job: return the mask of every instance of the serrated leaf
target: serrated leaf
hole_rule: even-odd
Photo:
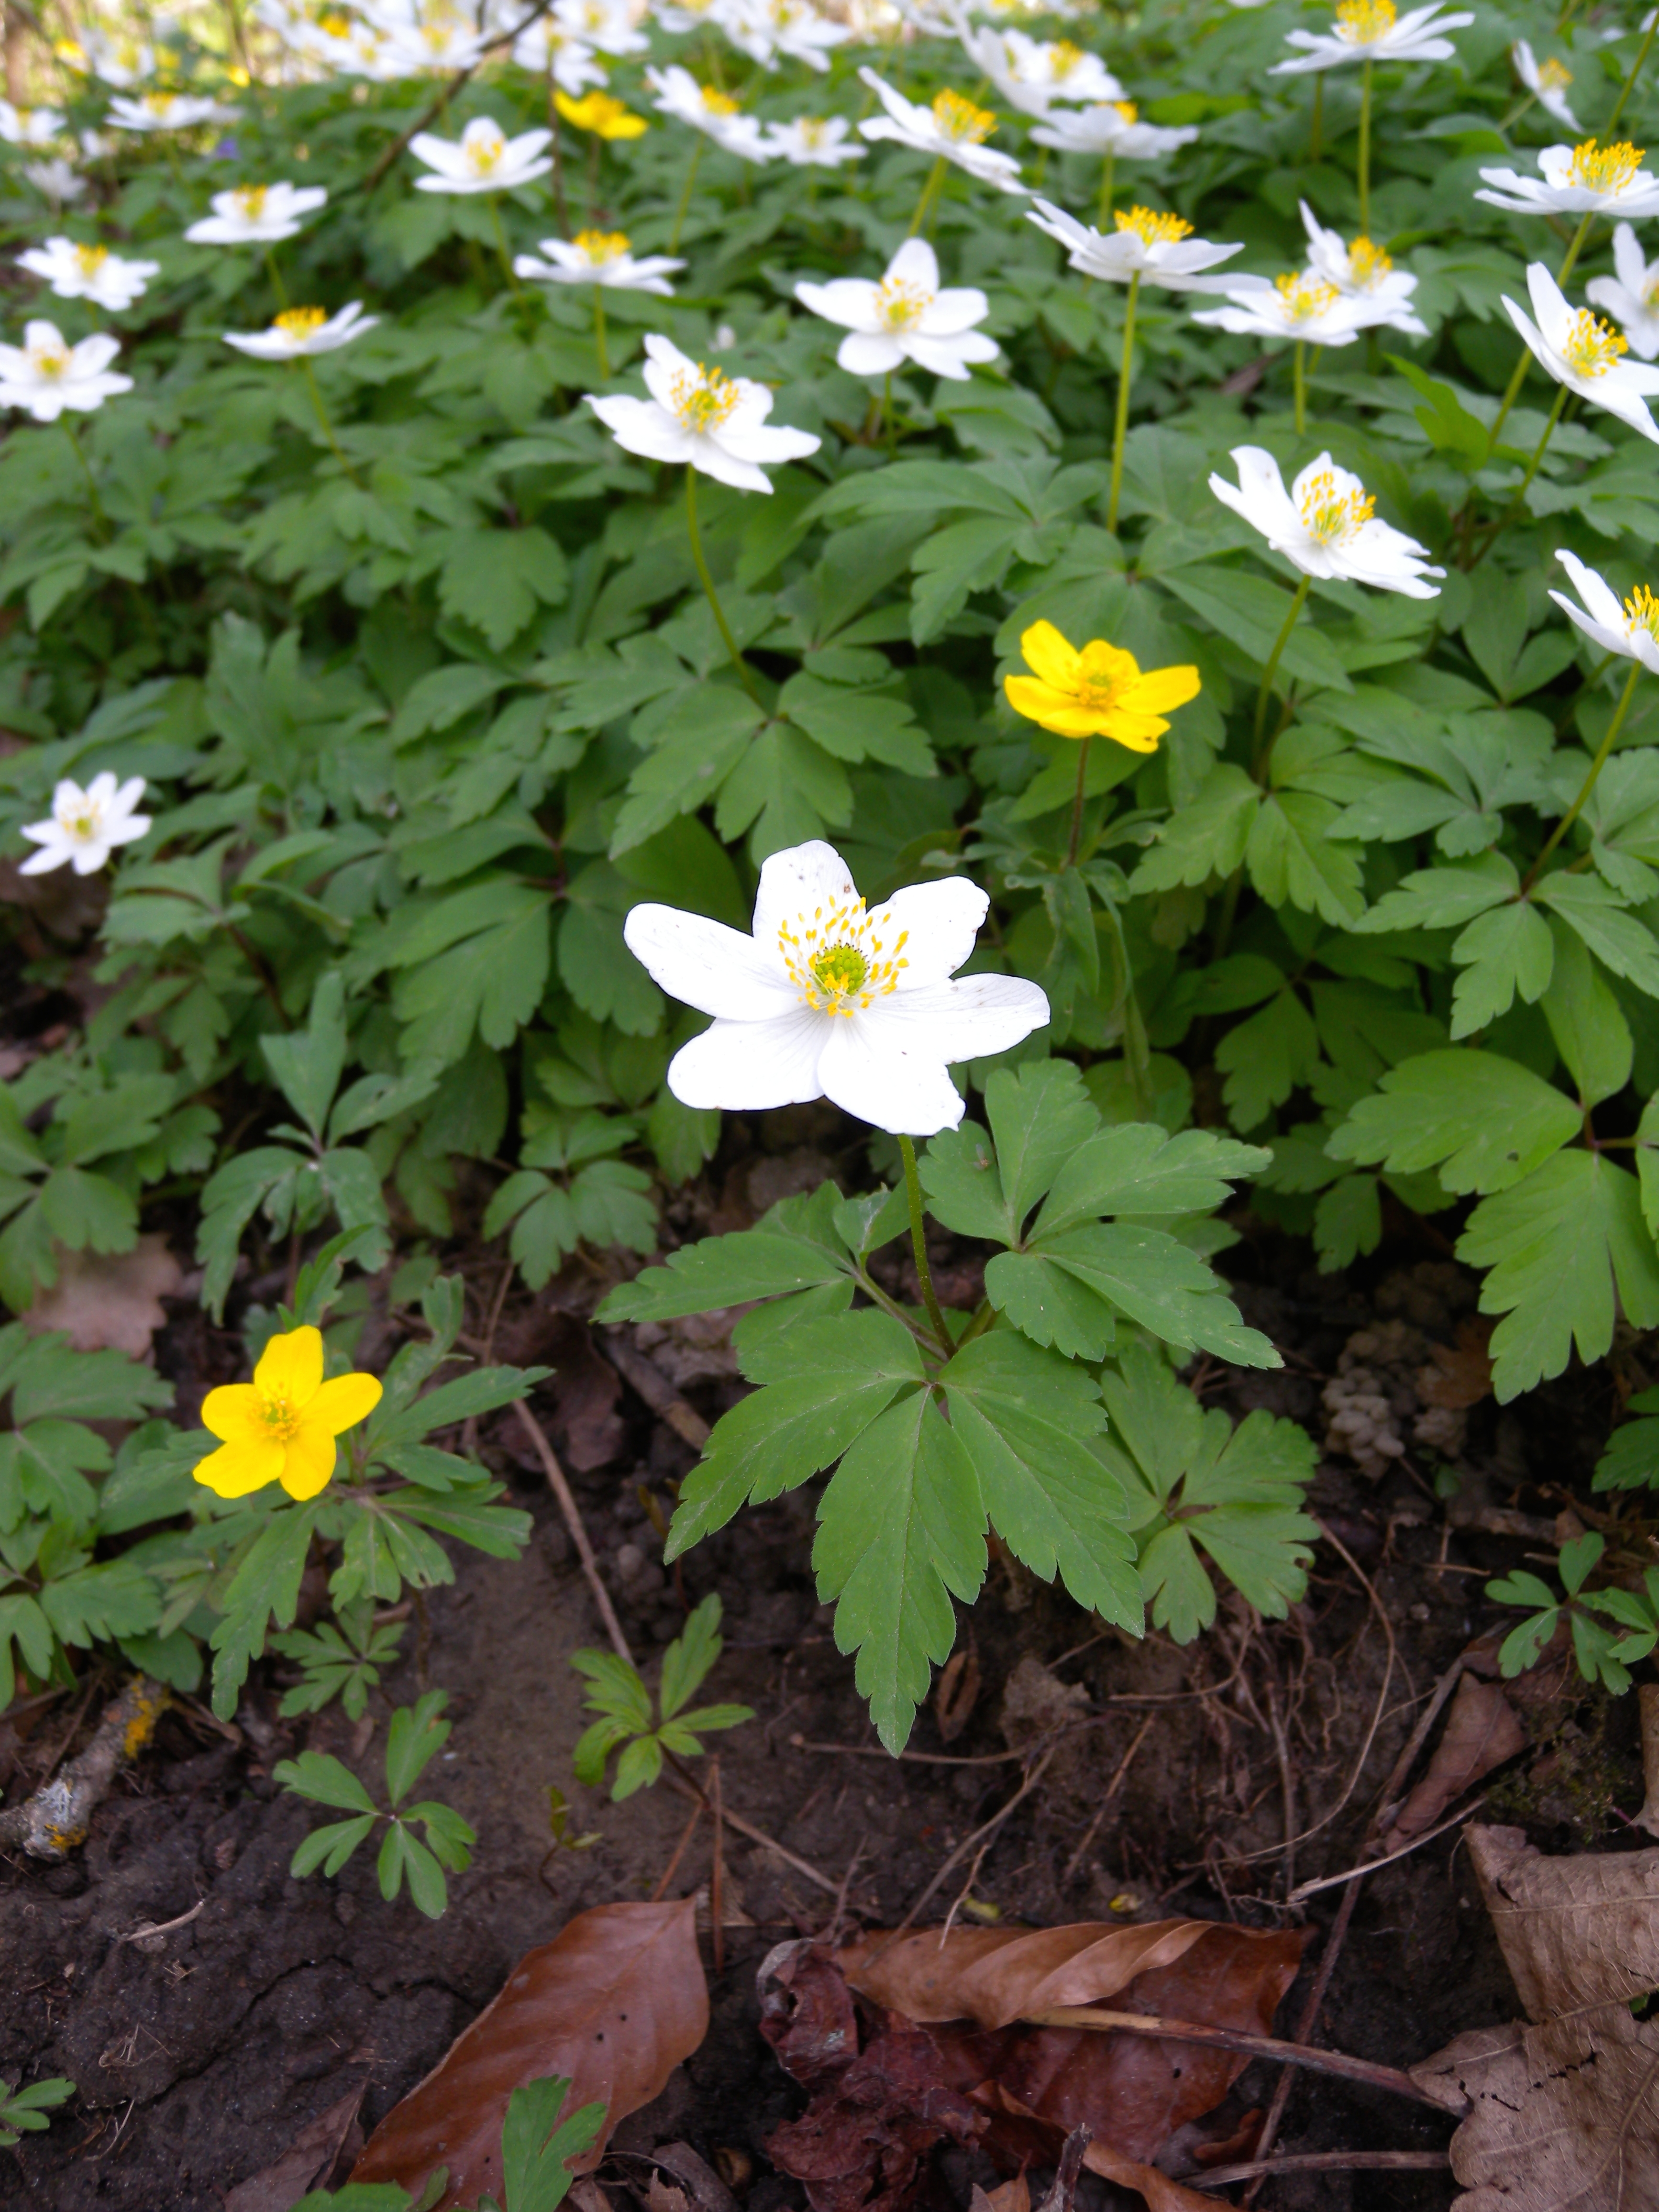
[[[1437,1168],[1443,1188],[1451,1195],[1496,1194],[1523,1180],[1578,1133],[1583,1117],[1572,1101],[1525,1066],[1496,1054],[1465,1049],[1423,1054],[1382,1074],[1376,1092],[1355,1104],[1325,1146],[1330,1158],[1380,1164],[1391,1173],[1413,1174]]]
[[[1462,970],[1455,981],[1450,1034],[1455,1040],[1474,1034],[1509,1011],[1517,994],[1526,1003],[1535,1003],[1549,984],[1555,963],[1555,944],[1544,917],[1523,900],[1493,906],[1470,922],[1453,942],[1452,957]]]
[[[1551,925],[1555,947],[1554,972],[1541,1004],[1552,1034],[1586,1107],[1592,1107],[1624,1089],[1632,1072],[1634,1046],[1630,1026],[1614,994],[1583,944],[1555,917]]]
[[[758,1229],[704,1239],[670,1255],[664,1265],[644,1269],[632,1282],[617,1285],[606,1297],[594,1316],[600,1323],[664,1320],[789,1293],[836,1280],[848,1273],[844,1261],[838,1265],[833,1255],[780,1231]]]

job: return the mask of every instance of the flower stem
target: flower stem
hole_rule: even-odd
[[[1644,39],[1637,54],[1614,108],[1600,134],[1604,140],[1610,137],[1618,125],[1659,26],[1659,17],[1650,21]]]
[[[696,133],[694,138],[690,161],[668,245],[670,253],[677,252],[685,216],[688,210],[697,172],[703,143],[702,133]]]
[[[885,436],[890,459],[896,455],[896,428],[892,395],[892,374],[890,370],[886,373],[884,382],[882,403],[882,412],[885,428]]]
[[[1075,866],[1078,860],[1085,804],[1086,769],[1091,741],[1091,737],[1085,737],[1079,743],[1079,766],[1066,860],[1067,866]]]
[[[596,349],[600,381],[608,380],[611,373],[608,353],[605,315],[603,302],[603,287],[596,283],[592,288]]]
[[[936,157],[925,181],[906,237],[914,237],[919,234],[930,205],[942,184],[948,164],[943,155]]]
[[[289,297],[276,258],[274,248],[268,247],[264,255],[265,263],[278,313],[287,310],[289,304]]]
[[[1322,157],[1322,101],[1324,77],[1322,72],[1315,72],[1310,116],[1309,153],[1308,158],[1310,164],[1316,164]]]
[[[1358,167],[1357,177],[1359,233],[1362,237],[1370,238],[1370,118],[1374,61],[1369,55],[1363,64],[1358,130]]]
[[[1097,209],[1097,228],[1103,232],[1111,212],[1115,185],[1115,155],[1109,153],[1103,157],[1102,180]]]
[[[1530,890],[1547,862],[1589,799],[1627,716],[1642,664],[1633,658],[1625,687],[1603,738],[1578,793],[1567,813],[1561,818],[1520,885],[1522,896]]]
[[[1116,532],[1130,393],[1136,312],[1140,272],[1137,270],[1131,276],[1127,289],[1125,325],[1116,401],[1107,521],[1109,531]]]
[[[561,237],[569,240],[571,232],[564,186],[561,121],[556,105],[556,84],[555,62],[550,52],[547,76],[548,124],[551,133],[550,153],[552,161],[551,185]]]
[[[921,1189],[914,1144],[910,1136],[900,1133],[898,1139],[904,1166],[914,1258],[925,1309],[941,1347],[948,1357],[956,1349],[934,1289],[926,1249]]]
[[[1533,356],[1524,343],[1489,434],[1482,466],[1490,460],[1510,412],[1517,398]],[[1593,210],[1585,213],[1570,245],[1556,281],[1563,289],[1584,246],[1595,216]]]
[[[325,406],[312,362],[308,357],[301,356],[300,362],[307,381],[313,408],[328,444],[348,478],[361,489],[361,483],[339,445]]]
[[[1569,395],[1569,389],[1565,384],[1558,386],[1557,397],[1522,479],[1506,508],[1488,526],[1480,544],[1466,564],[1468,570],[1479,565],[1508,523],[1522,511],[1527,492],[1535,475]]]
[[[1264,783],[1272,745],[1264,744],[1264,733],[1272,684],[1285,645],[1306,602],[1311,579],[1304,573],[1300,580],[1285,621],[1265,666],[1255,714],[1254,736],[1255,755],[1251,773],[1259,785]]]
[[[1299,341],[1293,347],[1294,427],[1298,434],[1304,434],[1306,424],[1306,372],[1304,343]]]
[[[688,529],[693,558],[719,632],[743,685],[757,707],[763,705],[753,676],[742,657],[720,604],[703,550],[697,515],[696,490],[696,470],[688,464],[686,474]]]
[[[520,282],[514,269],[506,236],[501,209],[499,194],[491,192],[489,197],[499,256],[510,289],[516,293],[521,291]]]
[[[86,482],[90,514],[100,538],[106,541],[111,533],[108,518],[100,499],[94,477],[84,449],[67,415],[63,413],[58,419],[79,464]]]

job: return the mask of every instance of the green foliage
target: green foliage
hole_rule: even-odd
[[[450,1735],[452,1723],[439,1717],[447,1700],[445,1692],[433,1692],[391,1714],[385,1751],[386,1804],[380,1807],[362,1782],[335,1757],[308,1750],[273,1767],[273,1778],[296,1796],[345,1811],[350,1817],[313,1830],[295,1852],[289,1871],[296,1879],[320,1869],[325,1875],[335,1875],[383,1820],[386,1825],[375,1868],[380,1891],[388,1902],[396,1899],[406,1877],[412,1902],[429,1918],[441,1917],[448,1903],[445,1872],[462,1872],[469,1866],[477,1833],[453,1808],[428,1799],[407,1806],[402,1802]],[[424,1831],[424,1843],[413,1832],[417,1826]]]
[[[590,2103],[564,2118],[564,2106],[572,2085],[567,2078],[550,2077],[524,2084],[511,2093],[504,2116],[501,2141],[504,2191],[501,2203],[486,2192],[471,2212],[555,2212],[568,2192],[572,2179],[571,2162],[588,2148],[603,2128],[606,2109],[603,2101]],[[339,2191],[313,2191],[295,2203],[292,2212],[429,2212],[446,2194],[447,2169],[436,2168],[416,2199],[396,2184],[349,2184]]]
[[[1535,1664],[1547,1646],[1565,1626],[1582,1678],[1621,1695],[1632,1683],[1627,1663],[1647,1656],[1659,1640],[1659,1581],[1650,1570],[1641,1596],[1616,1588],[1586,1590],[1583,1585],[1606,1551],[1606,1538],[1593,1531],[1562,1545],[1556,1566],[1565,1595],[1560,1598],[1536,1575],[1520,1570],[1486,1584],[1486,1595],[1495,1602],[1527,1608],[1527,1615],[1506,1637],[1498,1652],[1501,1674],[1510,1680]],[[1608,1620],[1630,1632],[1621,1638]]]
[[[570,1663],[589,1685],[584,1709],[599,1715],[580,1738],[572,1759],[576,1778],[589,1788],[601,1784],[612,1751],[619,1753],[611,1795],[617,1802],[659,1780],[666,1754],[682,1759],[702,1756],[702,1735],[728,1729],[753,1717],[751,1708],[731,1704],[688,1708],[689,1702],[720,1656],[721,1605],[718,1595],[709,1594],[689,1616],[680,1636],[671,1642],[665,1653],[655,1703],[638,1672],[618,1655],[587,1649],[571,1654]],[[561,1807],[555,1807],[555,1840],[561,1840]]]
[[[45,2131],[50,2125],[50,2113],[76,2094],[76,2084],[63,2077],[52,2077],[21,2088],[0,2079],[0,2149],[15,2147],[24,2133]]]

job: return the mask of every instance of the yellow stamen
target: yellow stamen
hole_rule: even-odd
[[[1550,58],[1543,62],[1537,69],[1540,91],[1564,89],[1572,82],[1572,74],[1559,60]]]
[[[714,88],[702,88],[702,98],[706,111],[714,115],[724,116],[735,115],[740,112],[739,104],[736,99]]]
[[[1341,545],[1350,541],[1375,514],[1375,500],[1360,489],[1340,493],[1334,472],[1322,471],[1308,481],[1300,495],[1299,511],[1305,529],[1323,546]]]
[[[1048,64],[1051,81],[1058,82],[1069,76],[1085,58],[1085,51],[1069,41],[1064,40],[1052,43],[1048,51]]]
[[[1370,289],[1394,269],[1392,259],[1387,252],[1364,237],[1353,240],[1349,251],[1349,276],[1352,282],[1362,289]]]
[[[672,388],[672,405],[682,426],[695,434],[704,434],[725,422],[735,409],[741,396],[738,386],[718,368],[697,365],[695,378],[682,371],[676,377]]]
[[[1644,150],[1627,142],[1618,142],[1601,148],[1593,138],[1575,148],[1567,174],[1567,182],[1583,188],[1609,194],[1623,191],[1635,178],[1644,158]]]
[[[935,95],[931,111],[942,137],[954,143],[981,143],[998,127],[995,112],[981,108],[953,90],[946,89]]]
[[[99,825],[96,811],[82,811],[64,825],[74,836],[84,842],[90,841],[96,836]]]
[[[165,93],[151,93],[144,95],[143,104],[149,112],[159,118],[165,118],[173,109],[174,103],[174,95]]]
[[[1133,125],[1138,121],[1139,111],[1137,103],[1128,100],[1120,100],[1109,103],[1126,125]]]
[[[600,266],[628,254],[630,241],[626,234],[586,229],[577,234],[573,242],[591,264]]]
[[[909,933],[900,933],[889,948],[883,933],[892,927],[890,909],[868,915],[863,900],[849,893],[845,902],[799,914],[779,925],[778,947],[785,969],[805,1005],[818,1012],[849,1018],[896,990],[901,972],[909,965],[901,956]]]
[[[109,258],[109,249],[102,246],[79,245],[74,249],[80,274],[86,278],[93,277]]]
[[[1394,0],[1337,0],[1335,13],[1338,35],[1352,45],[1368,46],[1375,44],[1394,28],[1397,18]]]
[[[36,374],[46,379],[55,380],[63,376],[70,366],[68,350],[45,347],[28,349],[28,359]]]
[[[1127,211],[1115,210],[1114,220],[1118,232],[1132,232],[1149,246],[1160,243],[1176,243],[1192,234],[1193,225],[1175,215],[1153,210],[1137,204]]]
[[[296,340],[305,340],[318,331],[328,319],[325,310],[317,307],[291,307],[280,313],[274,319],[273,326]]]
[[[886,329],[900,331],[915,327],[935,295],[919,286],[888,276],[876,288],[875,306],[878,315]]]
[[[1571,327],[1560,349],[1563,356],[1577,374],[1589,380],[1601,376],[1627,350],[1626,341],[1607,324],[1596,318],[1588,308],[1582,308],[1576,313]]]
[[[803,144],[810,149],[816,149],[823,143],[828,128],[827,119],[817,118],[802,118],[799,125]]]
[[[1282,274],[1274,280],[1286,319],[1297,323],[1310,321],[1328,312],[1341,296],[1334,286],[1304,274]]]
[[[478,132],[466,143],[465,149],[468,164],[475,174],[483,176],[491,175],[499,165],[506,149],[506,138],[497,126],[488,132]]]
[[[262,184],[238,188],[232,195],[239,212],[247,222],[256,222],[262,216],[267,195],[267,187]]]
[[[1659,601],[1647,586],[1638,586],[1634,592],[1625,601],[1625,610],[1628,624],[1632,629],[1639,629],[1659,639]]]

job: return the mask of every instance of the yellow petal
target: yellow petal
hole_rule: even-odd
[[[295,1499],[306,1500],[318,1494],[332,1477],[338,1451],[332,1434],[322,1421],[308,1419],[302,1422],[286,1445],[280,1477],[283,1489]]]
[[[267,1437],[254,1441],[229,1443],[198,1462],[192,1472],[196,1480],[224,1498],[241,1498],[260,1489],[283,1475],[284,1448]]]
[[[1146,672],[1131,690],[1126,692],[1120,703],[1133,713],[1165,714],[1187,703],[1198,696],[1201,687],[1198,669],[1190,665],[1177,665]]]
[[[1079,673],[1084,680],[1123,688],[1139,682],[1141,674],[1138,662],[1133,654],[1104,641],[1096,640],[1086,644],[1079,657]]]
[[[324,1351],[321,1335],[316,1328],[306,1325],[289,1333],[274,1335],[269,1341],[254,1371],[254,1389],[266,1397],[282,1399],[296,1410],[307,1403],[321,1385],[324,1370]]]
[[[643,118],[630,113],[612,122],[604,130],[603,134],[607,139],[632,140],[643,134],[649,126]]]
[[[1027,676],[1010,675],[1004,678],[1006,696],[1017,713],[1045,726],[1051,726],[1050,717],[1060,714],[1075,714],[1079,710],[1074,692],[1055,690],[1053,686]]]
[[[258,1442],[265,1437],[264,1401],[259,1391],[249,1383],[219,1386],[209,1393],[200,1411],[203,1423],[213,1434],[226,1442]]]
[[[1157,750],[1158,739],[1170,727],[1168,721],[1159,717],[1137,714],[1116,709],[1102,718],[1099,733],[1135,752],[1150,753]]]
[[[1031,672],[1044,683],[1064,692],[1075,691],[1082,657],[1052,624],[1042,620],[1023,632],[1020,641],[1021,653]]]
[[[306,1408],[307,1425],[319,1422],[334,1437],[364,1419],[374,1408],[382,1396],[382,1385],[377,1378],[364,1373],[355,1372],[324,1382]]]

